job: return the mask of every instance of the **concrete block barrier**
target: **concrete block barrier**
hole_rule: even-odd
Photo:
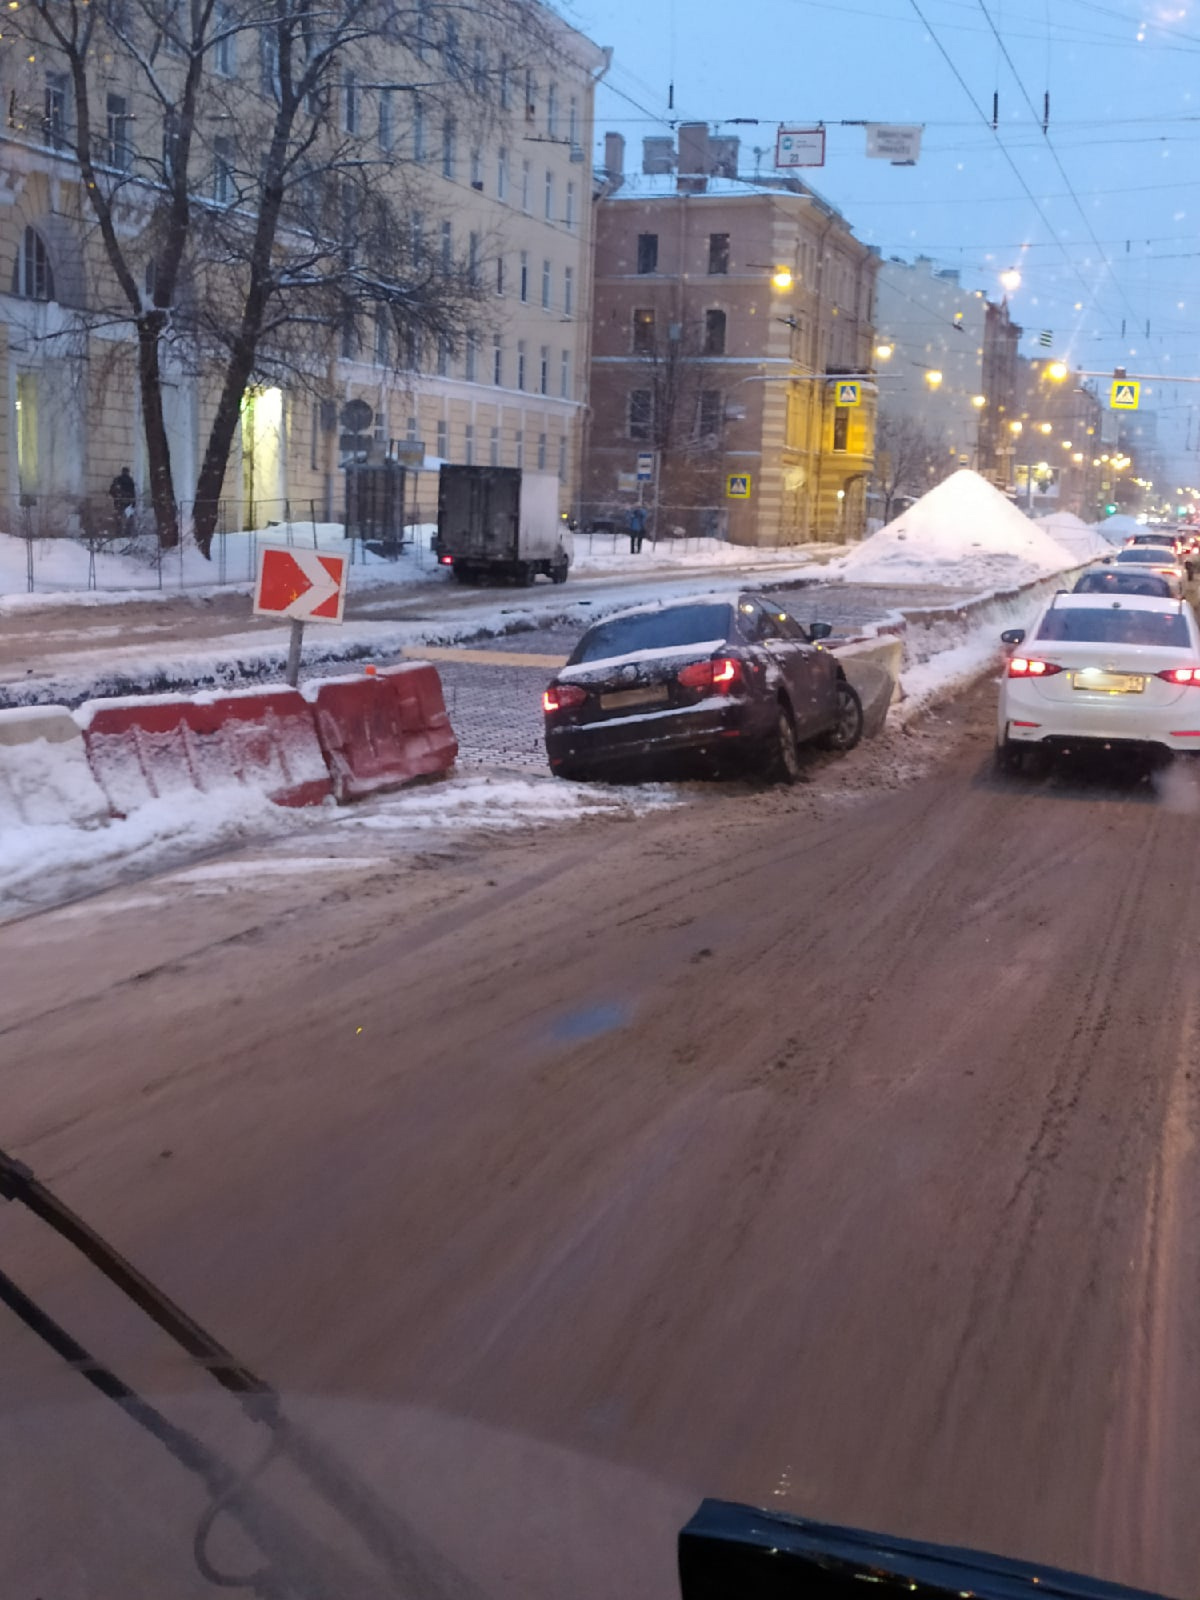
[[[186,699],[174,696],[137,697],[87,702],[76,714],[81,724],[90,767],[114,815],[124,815],[146,801],[184,792],[207,792],[237,784],[286,806],[317,804],[333,791],[308,705],[296,689],[255,690]]]
[[[0,829],[25,825],[56,824],[84,825],[104,819],[109,809],[106,798],[91,772],[81,731],[71,712],[65,707],[51,706],[0,710]]]
[[[312,705],[317,733],[331,776],[335,798],[341,803],[397,788],[417,778],[445,773],[457,758],[458,746],[446,709],[438,671],[431,663],[413,662],[361,675],[319,680],[305,685],[303,692]]]

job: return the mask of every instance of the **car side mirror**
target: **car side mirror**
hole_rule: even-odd
[[[1001,642],[1007,645],[1020,645],[1026,636],[1026,630],[1018,628],[1004,631],[1001,635]]]
[[[823,622],[814,622],[808,625],[808,635],[811,642],[815,643],[828,638],[834,632],[831,624]]]

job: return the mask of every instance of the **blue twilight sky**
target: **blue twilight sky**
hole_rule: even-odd
[[[624,132],[635,171],[643,134],[668,132],[672,118],[720,123],[758,117],[760,126],[728,126],[742,137],[743,169],[753,166],[756,144],[771,166],[777,123],[829,123],[827,166],[800,174],[841,209],[859,236],[889,255],[927,254],[963,271],[964,284],[1000,297],[999,272],[1019,266],[1023,285],[1009,297],[1029,355],[1042,328],[1054,332],[1054,352],[1085,368],[1200,375],[1200,3],[1125,0],[719,0],[565,0],[560,9],[598,43],[614,47],[613,68],[598,97],[597,135],[609,128]],[[1162,433],[1188,483],[1200,476],[1200,386],[1167,383],[1143,399],[1160,412]],[[843,119],[925,124],[923,155],[912,170],[865,158],[863,129],[832,126]],[[1045,90],[1050,94],[1049,138],[1040,128]],[[989,126],[997,89],[1000,115],[998,135]],[[674,112],[668,111],[668,85],[674,81]]]

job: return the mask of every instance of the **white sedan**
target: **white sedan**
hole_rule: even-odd
[[[1180,600],[1129,594],[1114,596],[1059,592],[1048,602],[1029,631],[1013,628],[1000,636],[1013,650],[1006,663],[999,695],[997,757],[1001,764],[1016,771],[1035,753],[1129,749],[1160,756],[1172,751],[1200,751],[1200,630],[1190,606]]]

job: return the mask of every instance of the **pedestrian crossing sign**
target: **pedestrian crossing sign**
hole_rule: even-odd
[[[1120,379],[1113,381],[1111,389],[1111,409],[1134,410],[1139,409],[1140,393],[1140,382]]]
[[[858,407],[861,403],[861,385],[856,382],[839,382],[836,387],[835,402],[838,407]]]
[[[750,498],[751,488],[751,478],[749,474],[732,474],[727,476],[726,498],[745,499]]]

